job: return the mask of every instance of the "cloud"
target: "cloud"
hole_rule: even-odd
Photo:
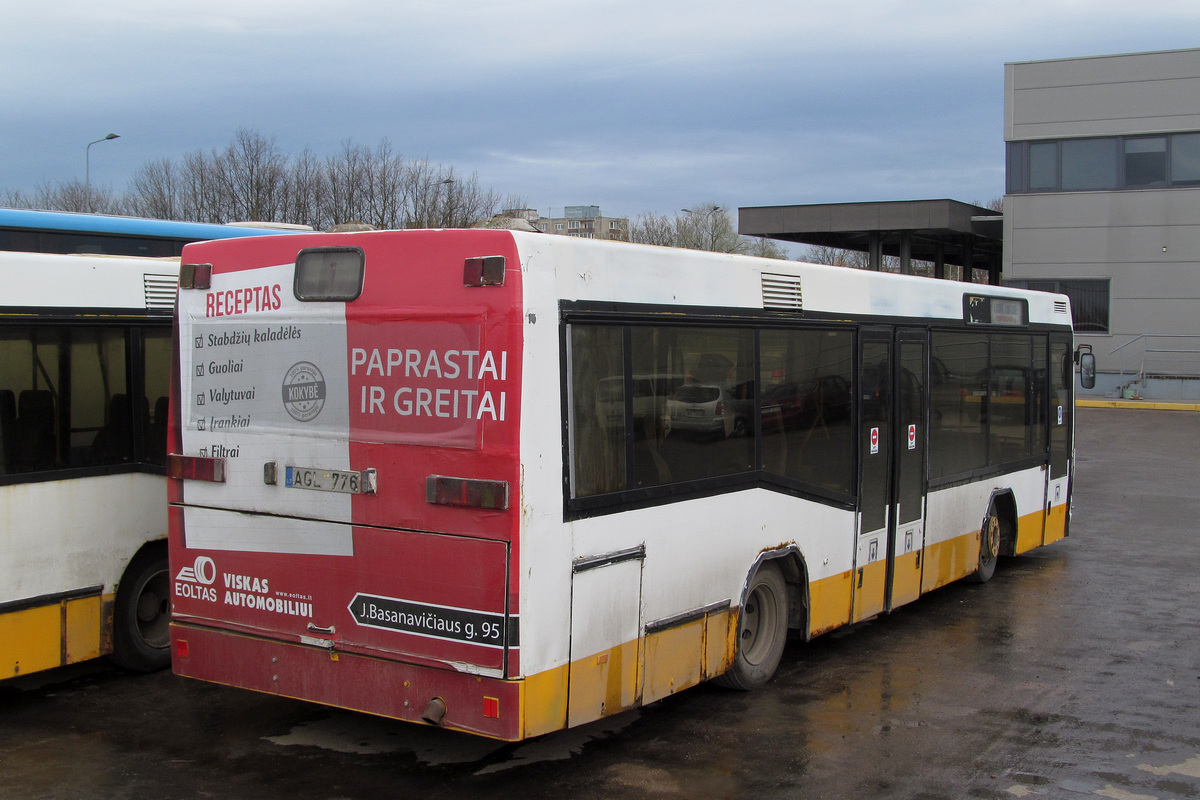
[[[1013,0],[1002,8],[943,0],[828,3],[814,0],[691,0],[534,3],[528,0],[447,3],[443,0],[216,0],[166,4],[156,0],[50,0],[7,8],[0,39],[7,75],[0,92],[7,124],[0,130],[0,189],[24,189],[81,176],[86,143],[114,130],[123,138],[92,148],[92,179],[119,190],[144,162],[224,147],[240,126],[274,137],[283,151],[332,154],[345,139],[372,146],[386,136],[397,152],[454,165],[502,193],[524,193],[535,206],[599,202],[607,212],[672,211],[699,200],[738,204],[944,197],[987,200],[1003,190],[1003,63],[1009,61],[1192,46],[1200,14],[1193,1],[1170,0],[1135,9],[1114,0]]]

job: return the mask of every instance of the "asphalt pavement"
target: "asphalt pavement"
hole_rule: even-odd
[[[426,798],[920,798],[1104,797],[1135,800],[1200,797],[1200,533],[1200,412],[1081,407],[1078,412],[1077,485],[1069,539],[1000,564],[989,584],[947,586],[889,615],[788,648],[776,679],[764,689],[747,695],[706,685],[599,723],[513,745],[176,678],[168,673],[133,676],[99,662],[0,684],[0,799],[208,798],[259,800]]]

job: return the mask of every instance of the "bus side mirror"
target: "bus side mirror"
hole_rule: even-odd
[[[1080,365],[1080,382],[1082,387],[1086,389],[1092,389],[1095,385],[1095,371],[1096,367],[1094,354],[1091,351],[1090,345],[1080,345],[1076,352],[1075,357],[1076,362]]]

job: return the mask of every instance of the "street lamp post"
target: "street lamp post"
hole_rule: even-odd
[[[90,142],[85,150],[85,189],[87,206],[89,213],[92,209],[92,200],[90,192],[90,147],[94,144],[101,142],[120,138],[119,134],[109,133],[103,138]]]
[[[712,251],[716,249],[717,234],[716,229],[716,216],[721,210],[720,206],[713,205],[693,210],[685,208],[681,210],[693,219],[703,219],[695,224],[697,228],[696,232],[702,249]],[[707,238],[707,247],[704,247],[703,239]],[[707,227],[707,236],[703,228]]]

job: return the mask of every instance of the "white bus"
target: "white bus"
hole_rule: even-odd
[[[889,611],[957,578],[989,579],[999,556],[1021,553],[1067,535],[1072,475],[1072,335],[1069,303],[1063,296],[814,265],[506,231],[391,231],[193,244],[184,249],[178,320],[179,355],[169,445],[173,665],[180,675],[511,740],[593,721],[716,677],[734,688],[754,688],[774,675],[789,628],[805,638]]]
[[[0,627],[0,678],[10,678],[111,653],[120,665],[143,672],[169,664],[168,636],[169,586],[166,573],[164,460],[172,349],[172,318],[179,258],[143,258],[0,252]]]

